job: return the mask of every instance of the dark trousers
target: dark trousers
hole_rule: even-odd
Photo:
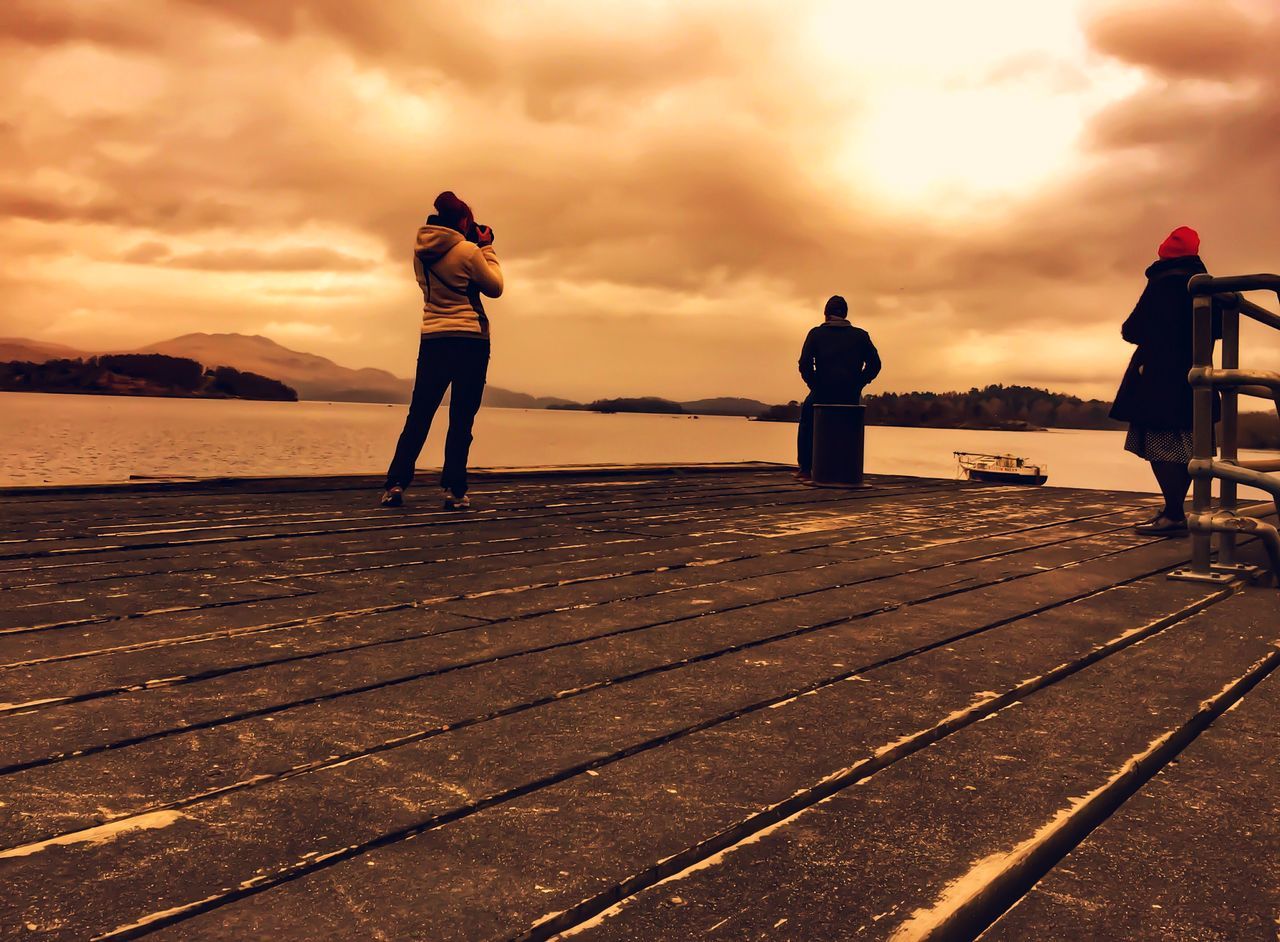
[[[386,486],[408,487],[414,476],[414,466],[427,438],[433,418],[447,389],[452,386],[441,486],[462,497],[467,491],[467,464],[474,419],[482,400],[490,354],[490,343],[486,340],[451,337],[433,338],[425,336],[421,340],[413,393],[408,415],[387,474]]]
[[[828,404],[856,405],[861,403],[861,393],[851,394],[847,392],[823,393],[816,391],[811,391],[802,404],[797,436],[797,455],[799,471],[808,476],[812,469],[814,413],[814,403]]]

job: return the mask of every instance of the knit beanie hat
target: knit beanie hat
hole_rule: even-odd
[[[1181,226],[1173,230],[1159,247],[1158,256],[1162,259],[1167,259],[1199,254],[1200,239],[1198,234],[1195,230],[1185,226]]]
[[[470,207],[451,191],[444,191],[438,195],[433,204],[443,225],[465,233],[474,220]]]
[[[848,314],[848,304],[842,296],[836,295],[830,298],[826,303],[823,314],[827,317],[847,318]]]

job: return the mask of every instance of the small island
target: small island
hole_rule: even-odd
[[[623,413],[661,414],[681,415],[687,411],[681,403],[659,397],[647,397],[599,399],[586,404],[573,402],[552,404],[546,407],[551,410],[570,411],[592,411],[606,414]]]
[[[72,359],[53,359],[40,363],[24,361],[0,362],[0,391],[219,399],[237,399],[279,401],[298,401],[297,390],[277,380],[225,366],[206,368],[195,360],[158,354],[115,354]]]

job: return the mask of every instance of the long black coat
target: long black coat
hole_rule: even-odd
[[[842,319],[833,319],[814,328],[806,335],[799,361],[799,372],[811,392],[812,401],[830,403],[858,403],[864,387],[876,378],[881,369],[881,359],[868,333]]]
[[[1133,311],[1122,325],[1122,337],[1137,346],[1115,398],[1111,418],[1156,430],[1191,429],[1193,425],[1193,395],[1187,377],[1192,365],[1192,299],[1186,286],[1191,276],[1207,271],[1199,255],[1158,260],[1146,270],[1148,282]],[[1221,317],[1215,310],[1214,337],[1221,337]]]

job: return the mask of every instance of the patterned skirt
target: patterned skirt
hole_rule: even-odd
[[[1187,463],[1193,458],[1193,432],[1188,429],[1147,429],[1140,425],[1131,424],[1125,440],[1125,449],[1143,459],[1149,461]]]

